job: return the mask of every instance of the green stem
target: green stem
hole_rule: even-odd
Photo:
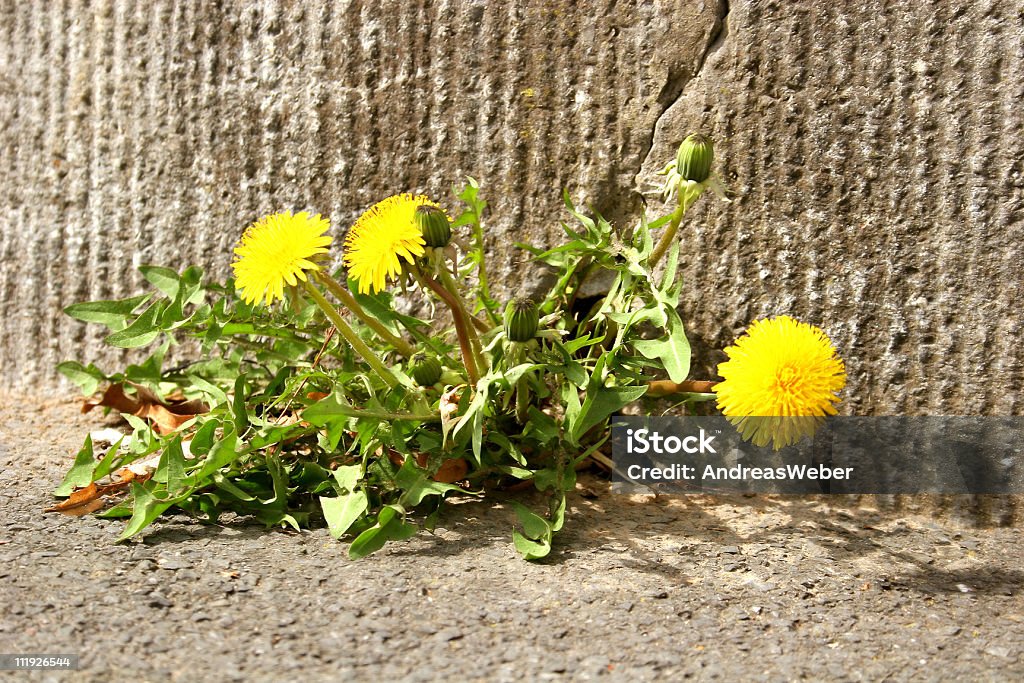
[[[421,285],[429,289],[445,302],[451,311],[455,328],[466,369],[469,381],[475,387],[480,377],[479,370],[482,364],[477,357],[470,335],[472,331],[472,325],[467,319],[465,311],[459,299],[434,279],[415,267],[412,272]]]
[[[351,407],[344,411],[344,414],[349,417],[362,418],[370,418],[379,419],[384,421],[403,420],[430,422],[441,421],[441,416],[435,412],[394,412],[382,410],[368,409],[363,409]]]
[[[517,381],[515,389],[516,393],[515,401],[516,409],[516,418],[519,423],[525,425],[527,421],[530,397],[527,373],[523,373]],[[514,365],[522,364],[525,360],[525,350],[520,342],[511,342],[514,349]]]
[[[392,333],[378,320],[366,312],[347,288],[343,286],[323,270],[316,274],[319,281],[325,285],[329,291],[337,297],[345,307],[349,309],[352,313],[375,332],[380,338],[393,346],[403,357],[410,358],[417,351],[410,343]]]
[[[652,272],[660,260],[668,251],[675,240],[681,221],[689,207],[698,199],[703,190],[694,193],[683,192],[680,188],[677,207],[670,216],[670,224],[660,239],[648,260],[648,265]]]
[[[670,225],[662,235],[659,241],[648,259],[648,265],[652,271],[660,260],[670,248],[675,239],[677,232],[685,211],[681,201],[671,215]]]
[[[473,230],[475,245],[480,255],[477,274],[481,299],[483,303],[485,312],[493,325],[497,325],[501,323],[496,314],[491,308],[492,301],[490,296],[485,254],[483,233],[480,214],[475,214],[474,226]]]
[[[303,286],[311,297],[324,312],[339,332],[356,352],[384,381],[392,389],[399,386],[399,381],[345,321],[337,310],[332,306],[318,289],[307,279],[303,281]]]
[[[446,289],[450,292],[462,310],[465,319],[475,324],[469,326],[469,334],[478,362],[482,360],[482,345],[477,334],[476,323],[485,324],[470,313],[459,294],[457,285],[449,272],[441,268],[440,273],[441,282]],[[485,367],[481,362],[479,367]]]

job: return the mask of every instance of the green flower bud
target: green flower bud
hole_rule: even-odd
[[[440,362],[437,358],[421,353],[416,353],[411,360],[411,375],[418,385],[426,387],[435,385],[440,379],[442,374],[442,366]]]
[[[536,335],[539,323],[539,314],[537,306],[532,300],[524,298],[516,298],[509,302],[504,312],[504,325],[506,335],[510,341],[519,342],[525,342],[533,339]]]
[[[690,134],[681,144],[677,153],[676,170],[683,179],[700,183],[704,182],[709,177],[714,158],[713,142],[709,138],[701,134]]]
[[[428,247],[439,248],[447,246],[451,238],[451,224],[445,212],[437,207],[426,205],[419,205],[415,212],[415,219]]]

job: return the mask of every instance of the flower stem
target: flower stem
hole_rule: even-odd
[[[355,332],[345,321],[340,314],[314,285],[308,279],[303,281],[303,286],[317,305],[321,308],[339,332],[356,352],[381,378],[392,389],[399,385],[399,381],[395,376],[377,357],[373,352],[358,336]]]
[[[676,209],[670,215],[670,225],[663,234],[648,259],[648,265],[652,272],[660,260],[668,251],[675,240],[681,221],[689,207],[698,199],[702,191],[694,192],[685,191],[680,187]]]
[[[519,423],[525,425],[527,420],[529,407],[529,385],[527,377],[527,373],[523,373],[517,381],[515,387],[516,397],[515,395],[516,417]],[[513,364],[518,365],[524,362],[525,358],[524,350],[522,344],[518,342],[512,342],[513,352]]]
[[[415,348],[408,342],[392,333],[377,319],[365,311],[348,289],[325,272],[321,271],[317,273],[317,277],[327,288],[333,294],[358,318],[375,332],[381,339],[390,344],[404,357],[409,358],[416,353]]]
[[[646,395],[650,397],[661,397],[681,393],[714,393],[714,387],[718,382],[702,380],[689,380],[679,383],[673,382],[669,380],[657,380],[648,382],[648,389]]]
[[[480,377],[479,370],[482,364],[478,362],[471,336],[472,330],[472,325],[467,319],[467,315],[458,298],[434,279],[417,268],[410,269],[421,285],[428,288],[444,301],[451,311],[456,332],[470,383],[475,387]]]
[[[483,230],[480,212],[479,214],[474,206],[473,213],[472,234],[475,247],[479,255],[479,260],[477,264],[478,292],[485,312],[492,325],[500,325],[500,320],[492,308],[494,302],[490,295]],[[473,322],[480,328],[474,315]],[[482,333],[488,330],[481,329]]]
[[[466,320],[475,324],[467,326],[471,343],[480,367],[483,368],[482,357],[482,345],[476,330],[481,324],[487,325],[481,321],[469,312],[459,294],[457,285],[452,276],[447,270],[441,268],[440,273],[441,282],[446,289],[451,293],[461,309]]]

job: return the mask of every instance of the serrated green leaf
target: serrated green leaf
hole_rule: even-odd
[[[558,488],[559,473],[557,468],[553,466],[536,471],[535,476],[535,486],[540,491]],[[575,489],[576,477],[575,470],[571,467],[566,467],[562,474],[561,490],[568,491]]]
[[[167,339],[157,347],[158,348],[139,365],[132,364],[127,366],[125,370],[125,377],[131,381],[142,384],[148,384],[152,386],[158,385],[163,379],[162,367],[164,358],[170,345],[170,339]]]
[[[551,547],[550,541],[546,539],[536,540],[529,539],[524,536],[517,530],[513,528],[513,544],[518,553],[526,560],[537,560],[545,557],[550,553]]]
[[[93,472],[92,477],[94,481],[99,480],[109,475],[114,467],[114,463],[120,459],[121,447],[124,437],[123,437],[110,447],[104,456],[97,464]]]
[[[180,436],[177,436],[166,445],[159,459],[156,471],[153,476],[154,481],[165,483],[169,495],[176,496],[187,486],[187,478],[185,474],[185,463]]]
[[[503,464],[499,464],[494,467],[499,471],[522,480],[527,480],[534,476],[534,472],[531,470],[511,465]]]
[[[193,474],[196,482],[201,482],[210,477],[213,473],[234,462],[239,456],[237,450],[238,439],[232,427],[223,435],[221,440],[214,444],[205,458]]]
[[[140,265],[139,270],[145,279],[153,285],[170,299],[174,300],[177,296],[180,286],[181,279],[178,273],[171,269],[165,267],[152,265]]]
[[[220,421],[216,419],[210,419],[206,421],[196,430],[190,443],[190,452],[195,456],[202,456],[207,454],[212,447],[215,441],[216,431],[220,426]]]
[[[575,425],[579,421],[582,407],[577,388],[569,383],[562,386],[562,396],[564,408],[564,424],[566,428],[566,435],[572,444],[575,444],[574,436],[575,432]]]
[[[214,472],[211,478],[215,486],[242,501],[249,502],[257,500],[255,496],[252,495],[240,488],[229,479],[219,472]]]
[[[152,304],[134,321],[126,328],[108,336],[105,340],[108,344],[122,348],[134,348],[147,345],[156,339],[161,333],[158,323],[161,314],[166,304],[166,300],[158,300]]]
[[[461,491],[460,487],[450,484],[433,481],[426,470],[419,468],[412,457],[407,457],[395,478],[395,483],[403,492],[399,503],[405,508],[410,509],[420,504],[425,497],[433,495],[443,495],[449,491]]]
[[[97,463],[94,456],[93,444],[90,436],[87,435],[83,446],[76,456],[75,460],[61,484],[54,490],[53,495],[62,497],[68,496],[77,488],[88,486],[93,480],[93,476]]]
[[[334,539],[338,539],[345,534],[358,519],[365,513],[369,506],[368,498],[365,492],[361,490],[352,491],[348,493],[337,497],[319,497],[320,504],[331,535]]]
[[[133,514],[133,501],[130,499],[125,499],[114,506],[96,514],[98,518],[111,519],[129,517]]]
[[[268,454],[266,457],[266,464],[268,473],[270,474],[273,486],[273,493],[272,497],[263,501],[266,505],[274,505],[282,509],[287,505],[288,495],[289,494],[288,487],[289,480],[287,471],[278,454]]]
[[[196,266],[190,266],[183,271],[180,282],[181,286],[180,293],[184,305],[195,304],[199,304],[205,298],[205,293],[201,285],[203,272],[202,269]]]
[[[513,367],[504,372],[502,376],[510,385],[514,385],[524,374],[532,370],[545,367],[543,364],[529,363],[525,363]]]
[[[556,419],[544,413],[534,406],[530,406],[528,413],[529,419],[524,430],[524,435],[530,436],[535,438],[543,444],[556,440],[559,436],[559,426]],[[569,391],[575,393],[575,389],[570,388]],[[577,406],[578,404],[578,394],[577,396]]]
[[[683,323],[674,309],[669,309],[667,313],[668,327],[666,336],[656,340],[642,340],[634,343],[634,349],[648,359],[657,359],[661,361],[671,380],[677,383],[684,382],[689,373],[691,358],[691,349],[683,327]]]
[[[600,423],[629,403],[638,399],[647,392],[647,386],[615,387],[598,386],[587,389],[587,394],[582,406],[578,420],[574,424],[572,434],[576,442],[592,428]]]
[[[97,391],[101,382],[106,381],[106,375],[93,364],[85,366],[75,361],[66,361],[57,365],[57,370],[71,381],[80,387],[83,394],[87,396],[91,395]]]
[[[550,539],[551,529],[548,521],[525,506],[515,501],[511,501],[511,504],[516,513],[524,532],[529,538],[536,539],[546,538]]]
[[[555,508],[551,522],[551,526],[552,532],[556,532],[560,531],[564,524],[566,505],[566,495],[560,495],[558,504]]]
[[[157,498],[149,489],[133,481],[131,483],[133,502],[133,511],[132,516],[119,538],[119,542],[124,541],[134,536],[143,530],[177,501]]]
[[[211,401],[213,405],[224,405],[229,403],[227,395],[225,391],[216,385],[197,375],[192,374],[188,376],[188,380],[192,387],[204,393]]]
[[[354,540],[349,549],[349,556],[353,559],[359,559],[379,550],[390,540],[405,540],[416,534],[417,528],[414,524],[405,523],[402,518],[403,510],[395,506],[389,505],[383,507],[377,517],[377,523],[372,527],[364,531]]]
[[[600,337],[593,337],[589,334],[567,341],[561,344],[567,354],[573,354],[582,349],[600,343],[603,339]]]
[[[333,474],[338,486],[342,491],[349,492],[355,491],[362,474],[362,468],[358,465],[347,465],[341,466],[334,470]]]
[[[117,300],[101,300],[74,304],[64,308],[64,313],[76,319],[86,322],[102,323],[113,331],[117,331],[124,328],[127,319],[135,309],[150,299],[152,295],[147,294],[139,296]]]

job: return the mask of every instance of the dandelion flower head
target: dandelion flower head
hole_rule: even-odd
[[[344,264],[348,267],[350,276],[357,281],[359,293],[375,293],[385,288],[387,279],[395,279],[402,271],[401,259],[410,264],[425,253],[425,241],[415,216],[417,208],[421,206],[441,207],[425,196],[405,193],[390,197],[378,203],[365,212],[350,229],[345,242]]]
[[[282,212],[263,217],[247,229],[234,250],[237,258],[232,264],[236,279],[236,286],[243,300],[254,305],[263,298],[268,305],[283,297],[285,285],[293,286],[306,278],[306,271],[319,271],[317,261],[327,250],[333,238],[324,234],[330,227],[330,221],[318,214]]]
[[[724,351],[730,359],[717,367],[724,380],[715,386],[719,408],[739,430],[743,437],[761,446],[771,443],[776,450],[813,434],[827,416],[836,414],[837,393],[846,385],[845,367],[830,340],[821,329],[785,316],[755,321],[744,335]]]

